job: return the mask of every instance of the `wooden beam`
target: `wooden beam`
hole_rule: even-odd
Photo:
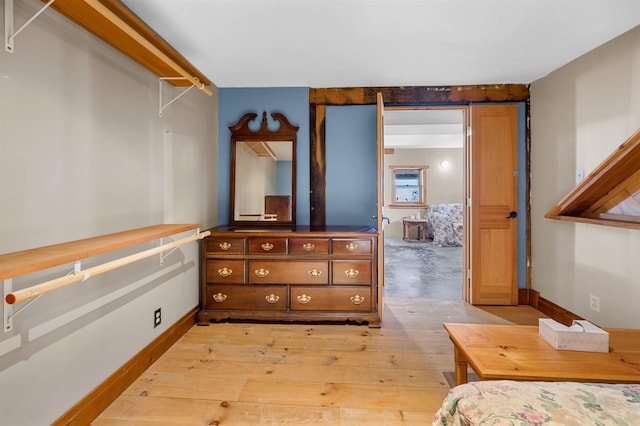
[[[309,99],[310,105],[365,105],[376,104],[376,93],[381,92],[385,101],[385,105],[408,105],[429,104],[448,105],[455,104],[462,105],[474,102],[523,102],[529,100],[529,86],[522,84],[496,84],[494,85],[438,86],[375,87],[345,88],[311,88]]]
[[[492,85],[438,86],[369,87],[331,88],[309,88],[309,94],[311,135],[310,140],[311,160],[310,171],[311,175],[310,220],[311,225],[324,225],[326,221],[325,190],[326,183],[324,173],[326,168],[325,159],[325,132],[326,106],[373,105],[377,104],[377,93],[381,92],[386,106],[415,106],[422,105],[445,106],[466,105],[477,102],[529,102],[530,94],[528,85],[520,84],[494,84]],[[527,108],[527,118],[529,112]]]
[[[311,104],[310,107],[310,205],[310,225],[313,227],[323,227],[326,223],[326,159],[325,136],[326,107],[323,105],[315,105]]]

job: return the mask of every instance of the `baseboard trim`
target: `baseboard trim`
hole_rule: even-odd
[[[196,323],[196,316],[199,308],[195,307],[137,354],[64,414],[51,424],[55,426],[68,425],[88,425],[106,408],[151,365]]]
[[[552,302],[541,297],[538,291],[530,289],[519,289],[519,304],[529,305],[556,321],[566,325],[571,325],[573,320],[582,320],[583,318],[571,312]]]
[[[530,289],[519,289],[518,292],[518,305],[530,305],[530,300],[529,302],[530,296]]]

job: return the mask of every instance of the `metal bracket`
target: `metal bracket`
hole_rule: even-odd
[[[163,101],[162,80],[188,80],[183,77],[159,77],[159,116],[162,117],[163,111],[179,98],[185,94],[195,86],[195,84],[193,84],[170,101],[165,105],[163,105]]]
[[[41,296],[37,296],[18,309],[14,313],[13,305],[7,303],[5,299],[7,294],[12,293],[12,279],[7,279],[3,281],[3,291],[4,313],[4,324],[3,328],[5,333],[13,329],[13,318],[15,317],[23,311]]]
[[[34,297],[14,312],[14,306],[6,302],[6,296],[13,292],[12,283],[12,279],[7,279],[3,281],[4,322],[3,320],[3,328],[5,333],[13,329],[13,318],[15,317],[27,308],[38,299],[40,295]],[[73,270],[68,272],[66,275],[74,275],[80,273],[82,268],[82,263],[78,259],[74,264]]]
[[[165,254],[165,252],[160,252],[160,265],[163,265],[165,259],[169,256],[176,250],[179,248],[175,247]],[[200,233],[200,228],[197,228],[195,233],[193,234],[194,236]],[[163,238],[160,238],[160,246],[164,245]]]
[[[174,248],[165,254],[165,252],[160,252],[160,265],[163,265],[165,259],[173,253],[177,248],[178,247]],[[160,238],[160,246],[164,245],[164,239],[162,238]]]
[[[3,282],[3,301],[4,305],[3,316],[3,324],[4,324],[3,328],[5,332],[12,330],[13,306],[7,303],[5,299],[6,295],[12,292],[12,279],[4,279]]]
[[[49,0],[39,11],[17,30],[14,32],[14,23],[13,0],[5,0],[4,4],[5,30],[5,51],[12,53],[14,49],[14,41],[15,37],[43,12],[53,4],[55,0]]]

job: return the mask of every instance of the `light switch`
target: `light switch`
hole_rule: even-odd
[[[576,168],[576,185],[583,181],[584,179],[584,169],[582,169],[578,168],[577,170]]]

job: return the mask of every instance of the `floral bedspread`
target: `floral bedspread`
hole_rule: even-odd
[[[480,381],[457,386],[451,389],[433,420],[433,425],[454,425],[458,426],[487,425],[538,426],[540,425],[575,426],[598,425],[635,426],[640,424],[640,384],[608,384],[559,382]]]
[[[458,246],[462,246],[463,232],[463,212],[461,203],[447,203],[443,204],[434,204],[427,207],[425,214],[425,219],[427,219],[426,231],[428,236],[433,239],[433,243],[443,247]]]

